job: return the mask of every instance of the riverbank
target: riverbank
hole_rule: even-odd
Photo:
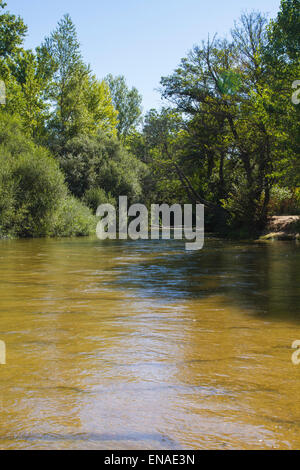
[[[260,240],[279,240],[283,241],[298,240],[300,239],[300,216],[274,216],[270,218],[268,223],[264,232],[260,238]]]

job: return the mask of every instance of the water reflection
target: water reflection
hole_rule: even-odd
[[[0,368],[0,448],[106,448],[111,449],[152,448],[295,448],[299,446],[300,406],[298,395],[300,369],[291,364],[291,343],[300,337],[299,312],[300,248],[294,243],[254,244],[225,242],[221,240],[209,240],[202,252],[186,252],[182,242],[102,242],[92,239],[50,240],[3,241],[0,246],[0,338],[7,344],[7,366]]]
[[[164,242],[157,243],[155,247],[141,243],[140,247],[129,245],[133,250],[131,258],[127,253],[124,259],[117,260],[116,268],[121,274],[116,281],[117,285],[130,290],[139,291],[139,295],[166,299],[171,300],[193,298],[203,298],[213,295],[225,296],[225,303],[238,305],[247,309],[253,309],[254,314],[288,318],[299,321],[300,269],[300,248],[298,244],[281,242],[264,244],[260,243],[226,243],[222,240],[210,240],[203,251],[185,252],[179,243],[173,242],[173,248],[170,252],[170,243]]]

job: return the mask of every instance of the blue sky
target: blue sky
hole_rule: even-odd
[[[192,46],[198,44],[209,35],[213,36],[216,32],[220,36],[228,35],[231,27],[242,11],[258,10],[275,17],[279,8],[280,0],[109,0],[6,0],[9,10],[22,16],[29,28],[26,47],[35,48],[55,27],[57,22],[65,13],[69,13],[76,25],[85,61],[90,64],[99,79],[110,73],[114,75],[124,74],[130,86],[136,86],[143,96],[143,106],[145,111],[153,107],[161,107],[160,94],[154,90],[159,86],[160,77],[171,73]]]

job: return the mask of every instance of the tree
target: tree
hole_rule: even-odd
[[[5,82],[6,94],[6,104],[5,111],[11,114],[18,114],[22,119],[26,132],[34,137],[39,141],[44,133],[48,105],[45,99],[45,94],[48,84],[48,77],[41,71],[41,65],[36,56],[31,50],[25,51],[22,47],[23,40],[27,30],[21,18],[11,14],[8,11],[0,17],[0,77]],[[5,3],[1,2],[0,7],[4,9]]]
[[[145,198],[158,203],[167,203],[172,204],[179,201],[187,202],[185,194],[178,179],[179,154],[178,150],[181,132],[183,132],[184,124],[181,114],[169,108],[162,108],[159,113],[156,109],[151,109],[145,116],[142,134],[144,143],[144,154],[143,159],[148,165],[149,172],[144,181],[144,186]]]
[[[46,99],[47,92],[49,85],[49,77],[41,73],[40,64],[35,54],[30,51],[22,51],[17,54],[14,60],[8,61],[11,74],[19,85],[21,93],[21,99],[18,106],[13,110],[21,116],[23,121],[25,131],[37,141],[41,141],[45,134],[46,121],[49,116],[49,105]]]
[[[85,132],[91,134],[101,129],[113,134],[117,123],[117,113],[113,106],[108,87],[102,82],[98,82],[89,69],[83,62],[75,27],[69,15],[65,15],[58,25],[57,29],[44,42],[39,50],[40,61],[49,64],[43,68],[53,73],[52,83],[49,90],[49,97],[56,108],[49,122],[49,127],[52,134],[52,145],[64,145],[70,139]]]
[[[89,116],[88,131],[92,134],[96,134],[100,130],[111,136],[115,136],[117,133],[118,117],[118,113],[114,106],[111,94],[108,86],[105,81],[98,81],[95,76],[90,76],[84,83],[82,87],[83,97],[84,102],[88,111]]]
[[[6,11],[4,11],[0,16],[0,79],[5,83],[6,99],[5,111],[11,113],[17,112],[23,103],[23,99],[21,87],[11,73],[10,64],[14,61],[17,54],[22,50],[21,46],[27,31],[27,28],[22,19]],[[0,0],[0,11],[5,9],[6,5],[2,0]]]
[[[105,79],[109,86],[114,106],[118,112],[118,126],[117,126],[119,137],[124,140],[135,128],[140,123],[142,111],[141,105],[142,103],[142,98],[137,89],[134,87],[130,90],[128,87],[124,76],[113,77],[110,73]]]
[[[300,0],[281,0],[280,10],[275,20],[271,21],[269,29],[270,46],[273,48],[273,52],[276,52],[276,57],[286,55],[290,60],[299,62],[300,54],[299,27],[300,29]]]
[[[183,154],[189,151],[185,158],[187,164],[194,160],[194,179],[197,183],[196,190],[198,194],[204,189],[207,197],[220,206],[221,204],[229,210],[238,223],[254,227],[261,227],[266,219],[271,188],[282,160],[286,141],[285,135],[275,126],[280,112],[274,105],[275,91],[270,85],[274,77],[271,70],[266,68],[263,59],[263,54],[267,43],[266,20],[262,15],[255,13],[243,16],[232,32],[232,42],[215,40],[194,48],[187,58],[183,60],[172,76],[162,78],[163,96],[175,104],[176,109],[186,114],[189,118],[188,125],[189,133]],[[212,191],[213,186],[206,183],[203,170],[206,166],[207,172],[206,177],[211,181],[217,176],[214,195]]]
[[[52,69],[53,77],[52,83],[49,92],[49,97],[56,107],[50,126],[63,140],[67,137],[69,130],[72,116],[70,115],[75,112],[77,91],[80,89],[80,80],[90,73],[83,65],[75,26],[72,21],[69,15],[65,15],[58,25],[56,29],[50,37],[46,38],[39,51],[40,57],[47,58],[49,64],[48,68]]]
[[[141,185],[141,181],[144,170],[144,164],[139,161],[128,153],[117,138],[109,136],[103,132],[99,132],[96,136],[81,135],[69,140],[65,146],[63,151],[59,157],[60,164],[66,176],[66,181],[72,193],[81,199],[89,190],[102,188],[107,194],[111,193],[116,198],[122,195],[127,196],[130,201],[135,201],[141,194],[142,190]]]
[[[214,203],[214,197],[210,201],[207,185],[206,170],[203,171],[204,165],[201,150],[204,152],[209,143],[207,139],[203,142],[202,147],[199,139],[195,140],[195,135],[192,140],[194,120],[189,122],[183,119],[181,114],[170,108],[163,108],[160,113],[152,109],[145,117],[145,123],[143,131],[145,142],[147,159],[152,170],[152,178],[155,183],[152,187],[152,192],[156,193],[157,202],[167,201],[172,204],[179,199],[182,203],[191,202],[204,204],[209,212],[219,218],[218,224],[223,226],[227,211]],[[211,162],[208,166],[209,176],[208,182],[211,183],[212,177]],[[198,158],[202,159],[200,168]],[[209,131],[203,136],[207,137]],[[207,127],[207,122],[202,131]]]
[[[5,12],[0,15],[0,59],[10,56],[16,52],[22,44],[27,31],[27,27],[21,18],[11,14],[9,12]],[[4,10],[7,4],[2,0],[0,0],[0,9]]]
[[[273,77],[273,88],[275,92],[273,98],[273,106],[276,110],[277,122],[277,128],[280,129],[282,134],[286,136],[280,173],[281,184],[288,185],[294,189],[300,185],[300,164],[299,160],[300,148],[300,107],[291,102],[291,95],[295,90],[291,87],[300,78],[300,42],[299,38],[300,18],[300,0],[282,0],[279,12],[276,19],[271,21],[268,28],[268,43],[264,53],[264,59]],[[277,183],[279,183],[279,178],[277,178]]]

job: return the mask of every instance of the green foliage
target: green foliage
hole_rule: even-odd
[[[57,209],[60,201],[66,194],[66,189],[64,183],[64,178],[53,158],[44,150],[37,148],[30,153],[22,153],[17,156],[12,156],[8,148],[1,146],[0,151],[1,183],[1,204],[0,225],[2,234],[25,237],[35,237],[48,235],[50,230],[50,221],[52,216]]]
[[[11,75],[11,80],[15,80],[19,88],[19,101],[15,103],[14,89],[8,93],[8,105],[12,108],[12,104],[15,106],[23,122],[23,127],[27,134],[33,137],[38,141],[42,140],[46,133],[45,128],[47,120],[49,116],[49,104],[45,99],[49,85],[49,80],[41,72],[40,65],[35,55],[30,51],[22,51],[16,56],[14,61],[9,61],[9,67]]]
[[[269,29],[269,38],[270,40],[269,45],[271,49],[271,54],[275,54],[275,57],[287,55],[292,60],[299,60],[300,56],[300,43],[299,39],[300,17],[300,0],[281,0],[280,10],[275,21],[271,21]]]
[[[116,198],[112,197],[111,193],[106,194],[104,190],[100,188],[92,187],[87,190],[84,195],[83,200],[83,201],[86,205],[88,207],[92,210],[95,215],[96,212],[98,207],[103,204],[111,204],[115,206],[116,204]]]
[[[161,108],[163,109],[159,112],[154,109],[152,109],[146,114],[143,132],[144,132],[145,139],[147,146],[151,149],[158,148],[162,150],[175,139],[178,133],[182,127],[182,119],[180,114],[171,109],[165,108]]]
[[[64,182],[64,176],[59,168],[58,162],[44,149],[35,145],[30,139],[22,134],[22,129],[19,121],[4,114],[0,122],[0,237],[29,237],[52,236],[80,235],[90,233],[95,221],[89,209],[69,196],[67,188]]]
[[[64,185],[64,178],[58,167],[57,162],[44,151],[40,149],[36,149],[33,153],[29,154],[20,155],[12,165],[12,179],[17,182],[15,210],[17,214],[22,214],[22,222],[15,233],[19,236],[46,236],[49,232],[49,222],[52,215],[57,209],[61,200],[66,194],[66,189]]]
[[[288,186],[292,189],[300,185],[300,166],[299,162],[300,148],[300,106],[292,104],[291,97],[294,90],[291,85],[300,78],[300,42],[299,38],[300,22],[300,0],[282,0],[279,12],[276,19],[270,22],[268,29],[268,43],[265,48],[263,58],[273,79],[272,84],[273,91],[271,108],[273,116],[277,119],[273,123],[276,133],[281,136],[281,156],[277,170],[276,177],[276,183],[282,186]]]
[[[54,237],[88,236],[95,233],[97,221],[95,216],[92,214],[91,210],[84,205],[84,204],[74,197],[68,196],[61,201],[58,208],[52,217],[51,224],[50,235]]]
[[[188,202],[183,188],[178,178],[176,170],[176,165],[178,162],[178,143],[182,139],[184,123],[180,113],[168,108],[162,108],[160,112],[152,108],[146,115],[144,120],[143,135],[143,141],[139,143],[140,147],[140,152],[144,152],[142,159],[147,163],[148,169],[143,182],[144,196],[144,200],[149,200],[156,203],[167,203],[171,204],[181,202]]]
[[[65,15],[51,34],[36,51],[25,50],[23,44],[27,28],[22,19],[6,11],[6,4],[0,0],[0,79],[6,83],[6,105],[0,109],[0,236],[52,236],[85,235],[94,229],[95,220],[92,214],[101,203],[114,202],[121,195],[128,195],[129,202],[158,203],[200,202],[206,205],[207,220],[213,223],[218,219],[240,234],[261,229],[269,214],[299,213],[300,153],[300,106],[291,101],[292,83],[300,78],[299,52],[300,0],[282,0],[277,18],[270,22],[260,13],[243,14],[232,30],[230,40],[215,39],[194,47],[170,76],[161,78],[162,94],[173,107],[148,111],[141,129],[142,99],[136,88],[129,89],[124,76],[109,76],[99,82],[83,60],[75,27],[69,15]],[[49,149],[54,153],[55,159],[49,154]]]
[[[220,74],[220,78],[219,78],[217,83],[220,90],[223,95],[233,95],[241,89],[242,85],[242,78],[240,74],[235,71],[231,70],[227,70]]]
[[[11,162],[6,158],[0,158],[0,238],[9,236],[13,234],[13,228],[17,221],[17,215],[15,212],[15,202],[16,182],[12,179]],[[0,146],[0,151],[2,155],[3,149],[2,145]]]
[[[119,136],[124,140],[131,132],[135,130],[136,126],[140,123],[141,119],[142,110],[141,106],[142,102],[142,98],[135,87],[130,90],[128,87],[124,76],[113,77],[110,73],[105,79],[109,86],[112,97],[113,103],[118,113],[118,123],[117,127]]]
[[[39,58],[48,64],[47,69],[54,72],[48,92],[48,97],[55,109],[49,120],[49,128],[51,135],[52,147],[63,144],[68,140],[80,134],[95,134],[99,129],[113,135],[116,131],[117,121],[117,112],[113,105],[108,86],[103,82],[99,82],[83,62],[77,37],[76,29],[69,15],[65,15],[49,38],[46,38],[39,51]]]
[[[175,160],[186,178],[181,178],[187,188],[187,176],[197,194],[218,205],[223,205],[237,224],[260,227],[266,222],[272,185],[280,182],[295,186],[299,177],[299,164],[299,124],[298,113],[291,101],[291,70],[299,70],[299,63],[291,69],[291,58],[281,58],[287,64],[285,69],[281,67],[279,75],[276,66],[276,50],[271,53],[275,56],[273,61],[268,60],[268,40],[266,19],[258,12],[243,15],[232,31],[232,38],[231,42],[216,39],[195,47],[179,66],[171,76],[162,78],[163,96],[173,103],[177,111],[185,115],[185,131],[177,133],[168,153],[172,158],[163,158],[171,170]],[[297,23],[298,14],[293,7],[292,23]],[[296,6],[296,2],[288,2],[282,1],[282,9],[288,4]],[[284,24],[281,14],[278,22]],[[293,40],[299,45],[299,38]]]
[[[66,180],[71,191],[77,197],[82,198],[90,188],[102,188],[107,194],[111,192],[112,196],[116,198],[120,195],[127,195],[131,201],[136,200],[142,191],[140,180],[144,169],[144,165],[126,151],[117,139],[101,133],[97,136],[83,136],[77,137],[67,142],[59,156],[59,160],[62,168],[66,176]]]
[[[260,201],[253,199],[255,196],[252,189],[249,186],[245,177],[241,176],[233,185],[232,183],[231,191],[225,200],[221,201],[223,203],[223,207],[231,214],[230,225],[233,228],[237,228],[244,229],[248,227],[255,231],[260,219],[259,215]]]
[[[11,116],[5,112],[0,110],[0,145],[8,148],[10,153],[14,156],[18,155],[25,152],[29,152],[34,149],[34,145],[28,136],[25,136],[22,127],[22,123],[20,117],[16,116]]]
[[[27,27],[21,18],[9,13],[10,12],[4,11],[0,16],[0,60],[15,53],[19,47],[22,43],[27,31]],[[1,0],[0,3],[0,9],[4,10],[7,4]]]
[[[300,191],[296,191],[294,192],[290,189],[285,187],[281,187],[277,185],[272,188],[270,197],[269,210],[269,216],[276,215],[293,215],[300,214]]]
[[[5,111],[12,115],[17,115],[21,118],[24,125],[24,129],[28,134],[40,141],[45,134],[45,125],[47,117],[48,102],[44,99],[48,84],[48,77],[42,72],[41,63],[39,63],[35,54],[31,51],[26,51],[21,47],[27,30],[22,19],[7,12],[0,16],[0,79],[4,81],[6,89],[6,102]],[[3,1],[0,6],[4,7]]]

